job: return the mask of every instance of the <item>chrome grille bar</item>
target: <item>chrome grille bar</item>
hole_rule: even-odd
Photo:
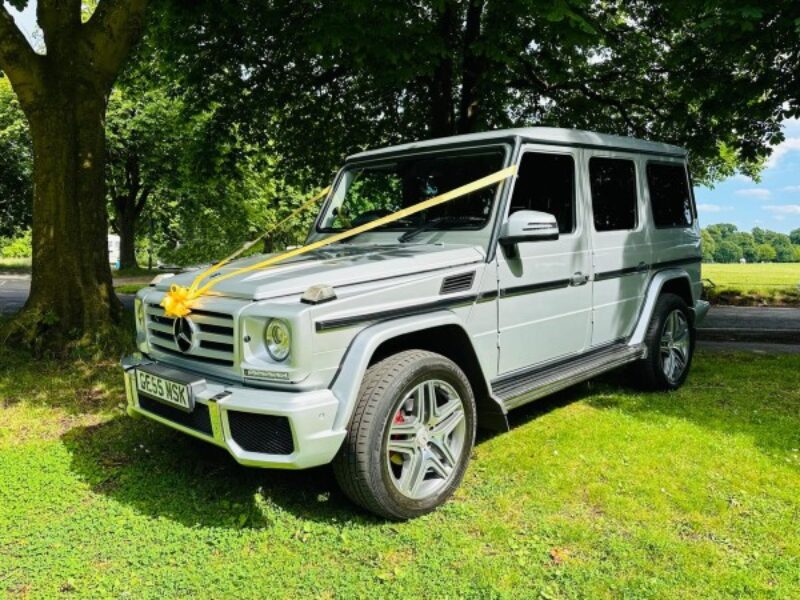
[[[178,355],[188,360],[194,360],[211,364],[229,367],[234,366],[234,320],[232,315],[204,310],[193,311],[188,318],[196,325],[196,345],[187,352],[182,352],[174,340],[174,319],[166,316],[162,307],[156,304],[148,303],[146,307],[148,341],[157,350],[171,354]]]

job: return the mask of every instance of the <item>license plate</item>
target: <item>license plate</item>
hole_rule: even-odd
[[[193,398],[191,394],[191,386],[186,384],[178,383],[139,369],[136,372],[137,390],[142,393],[160,400],[167,404],[172,405],[185,411],[191,411],[193,408]]]

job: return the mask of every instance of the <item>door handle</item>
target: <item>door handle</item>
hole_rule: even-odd
[[[580,286],[585,284],[589,281],[589,276],[579,272],[576,272],[570,279],[570,286]]]

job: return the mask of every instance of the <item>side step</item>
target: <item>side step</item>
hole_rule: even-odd
[[[572,358],[524,372],[509,374],[492,381],[492,394],[509,410],[578,383],[646,356],[646,349],[644,345],[630,346],[624,343],[616,343],[611,346]]]

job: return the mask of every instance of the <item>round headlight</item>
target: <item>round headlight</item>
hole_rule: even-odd
[[[284,321],[277,319],[271,319],[267,324],[265,331],[265,342],[269,354],[275,361],[282,361],[286,359],[290,352],[291,338],[289,327]]]

